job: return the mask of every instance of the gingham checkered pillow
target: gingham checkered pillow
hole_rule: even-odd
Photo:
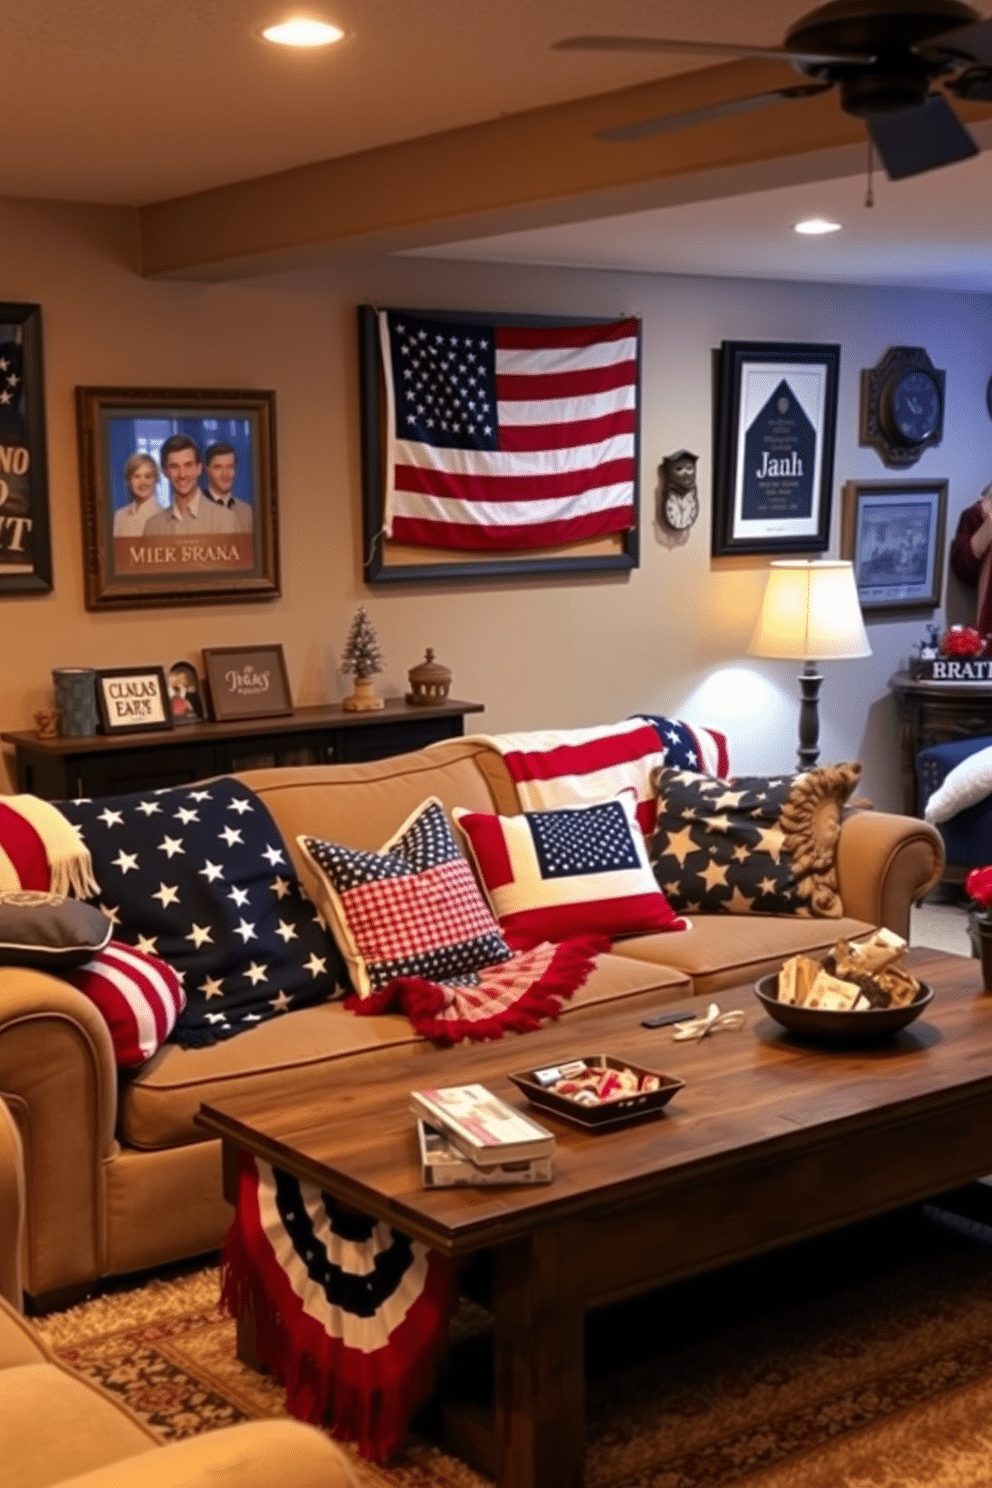
[[[506,960],[511,954],[465,860],[460,853],[439,800],[427,799],[378,852],[357,850],[304,835],[296,839],[314,875],[317,901],[332,927],[358,996],[367,997],[400,976],[420,977],[433,982],[461,980],[484,967]]]

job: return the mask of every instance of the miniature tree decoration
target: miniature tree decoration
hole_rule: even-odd
[[[383,659],[377,636],[364,608],[360,607],[355,614],[343,654],[341,666],[344,673],[353,675],[355,679],[352,693],[343,700],[342,706],[349,711],[372,711],[384,708],[384,701],[372,692],[371,676],[383,670]]]

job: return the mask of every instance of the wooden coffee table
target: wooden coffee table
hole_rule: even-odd
[[[489,1426],[467,1417],[450,1444],[511,1488],[580,1488],[584,1426],[583,1314],[586,1309],[949,1190],[992,1171],[992,996],[982,996],[978,962],[916,949],[909,964],[936,992],[925,1015],[886,1043],[861,1049],[822,1048],[796,1043],[763,1013],[749,986],[718,994],[719,1007],[746,1009],[744,1029],[710,1035],[700,1043],[674,1043],[669,1029],[645,1030],[638,1011],[620,1004],[575,1013],[535,1034],[457,1050],[378,1052],[329,1069],[326,1095],[293,1105],[222,1101],[202,1107],[201,1124],[224,1139],[230,1197],[238,1151],[246,1149],[454,1257],[494,1252],[494,1406]],[[596,1052],[615,1055],[684,1079],[685,1085],[658,1119],[608,1133],[590,1134],[535,1112],[558,1136],[555,1179],[549,1186],[436,1190],[421,1187],[410,1089],[478,1080],[519,1107],[526,1104],[506,1073]],[[683,1004],[703,1012],[710,999]]]

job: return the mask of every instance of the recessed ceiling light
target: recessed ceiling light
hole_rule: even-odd
[[[799,234],[812,236],[829,234],[841,230],[841,224],[825,218],[813,217],[796,223],[793,230]]]
[[[335,43],[343,39],[344,33],[339,28],[319,20],[297,17],[265,28],[262,33],[265,39],[279,45],[303,48],[319,47]]]

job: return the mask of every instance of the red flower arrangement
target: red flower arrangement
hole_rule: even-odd
[[[965,889],[970,898],[980,907],[985,916],[989,916],[992,909],[992,865],[971,870],[965,881]]]
[[[976,628],[967,626],[955,625],[945,632],[939,645],[943,656],[968,657],[979,657],[985,649],[985,641]]]

